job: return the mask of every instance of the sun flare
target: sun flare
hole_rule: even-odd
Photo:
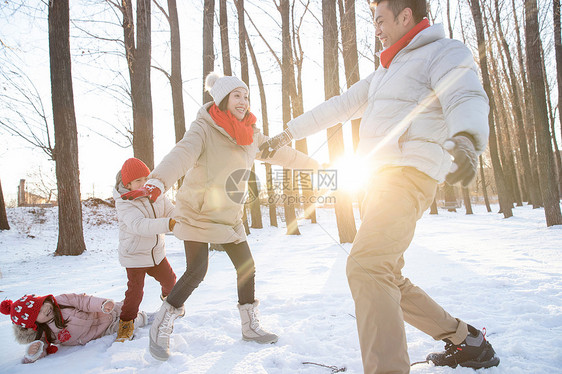
[[[365,187],[370,173],[364,158],[362,158],[356,155],[345,155],[329,166],[337,171],[337,188],[346,192],[356,193]]]

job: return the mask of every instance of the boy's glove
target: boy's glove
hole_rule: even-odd
[[[461,185],[466,188],[476,174],[478,160],[474,145],[469,136],[460,135],[456,135],[444,142],[444,148],[454,157],[453,164],[449,173],[446,177],[446,182],[451,185],[461,181]]]
[[[122,199],[127,200],[133,200],[140,197],[148,197],[151,202],[155,202],[160,195],[162,191],[157,186],[147,183],[141,188],[136,190],[130,191],[121,195]]]
[[[260,146],[258,150],[262,151],[261,158],[264,159],[271,158],[275,154],[277,150],[286,145],[290,143],[293,137],[288,128],[281,133],[269,139]]]

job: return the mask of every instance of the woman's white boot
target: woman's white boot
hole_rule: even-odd
[[[272,333],[266,331],[260,326],[258,309],[259,301],[255,300],[253,304],[244,304],[242,305],[238,304],[238,308],[240,313],[242,328],[242,332],[243,340],[250,341],[254,341],[261,344],[268,344],[277,342],[278,336]]]

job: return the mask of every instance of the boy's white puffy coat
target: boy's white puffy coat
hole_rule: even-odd
[[[165,233],[169,232],[169,221],[175,207],[163,194],[152,204],[146,196],[133,200],[123,200],[120,195],[129,191],[123,187],[122,183],[119,183],[119,189],[114,188],[113,193],[119,221],[119,260],[121,265],[127,268],[152,267],[157,265],[165,258]]]
[[[362,117],[360,131],[359,154],[367,159],[369,167],[374,170],[390,165],[414,167],[438,181],[443,181],[451,166],[451,155],[442,147],[445,140],[463,131],[474,136],[477,153],[484,152],[488,138],[488,99],[481,85],[472,54],[465,45],[456,40],[446,39],[442,24],[436,24],[422,31],[403,49],[395,56],[388,69],[381,66],[366,78],[358,82],[342,95],[334,97],[289,122],[288,127],[295,138],[300,139],[339,123]]]

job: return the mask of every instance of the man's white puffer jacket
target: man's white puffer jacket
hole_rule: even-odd
[[[368,168],[375,171],[386,166],[412,166],[438,181],[443,181],[451,166],[451,155],[442,147],[445,140],[461,132],[471,134],[476,142],[475,147],[479,154],[484,151],[488,140],[488,99],[482,87],[472,53],[464,44],[456,40],[446,39],[442,24],[437,24],[419,32],[406,47],[396,54],[388,69],[381,66],[369,76],[355,84],[347,91],[330,99],[289,122],[288,126],[295,139],[300,139],[339,123],[362,117],[360,129],[359,155],[367,159]]]

